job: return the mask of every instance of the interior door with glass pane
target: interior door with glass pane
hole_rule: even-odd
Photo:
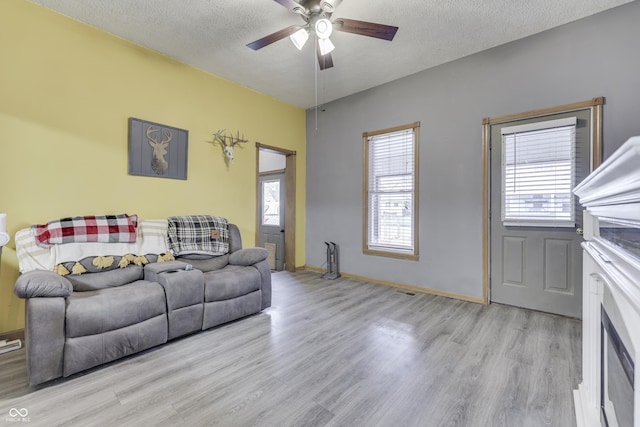
[[[261,216],[260,219],[259,240],[258,245],[266,248],[269,252],[269,261],[272,269],[279,271],[284,270],[285,246],[284,220],[285,204],[285,196],[284,173],[276,173],[274,174],[261,174],[259,179],[260,185],[260,190],[259,199]]]
[[[495,302],[573,317],[581,318],[582,296],[582,237],[576,231],[583,226],[581,208],[571,190],[588,175],[591,155],[591,109],[491,125],[491,137],[490,300]]]

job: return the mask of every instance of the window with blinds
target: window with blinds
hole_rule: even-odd
[[[575,133],[577,118],[560,119],[502,128],[502,219],[504,226],[575,227],[575,203],[572,191],[575,184]]]
[[[405,258],[417,258],[418,251],[417,242],[417,193],[416,189],[417,175],[417,155],[419,122],[406,126],[374,132],[363,133],[365,159],[364,188],[364,202],[363,251],[367,253]]]

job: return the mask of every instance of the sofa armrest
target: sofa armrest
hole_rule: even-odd
[[[262,298],[261,309],[263,310],[271,306],[272,291],[271,276],[271,270],[268,262],[265,258],[265,260],[261,261],[254,265],[260,274],[261,278],[261,290]]]
[[[25,325],[26,363],[29,385],[33,386],[63,376],[63,362],[65,339],[65,325],[66,303],[65,298],[58,297],[56,298],[30,298],[26,300]]]
[[[152,263],[145,265],[144,270],[144,276],[145,280],[156,281],[159,274],[167,272],[174,272],[180,270],[184,270],[188,264],[184,262],[180,261],[169,261],[167,262]]]
[[[233,265],[246,266],[251,266],[256,264],[266,259],[267,259],[268,253],[266,249],[258,247],[254,247],[250,248],[244,248],[230,254],[229,257],[229,264]]]
[[[35,270],[23,274],[19,276],[14,286],[14,291],[15,295],[21,298],[54,297],[60,297],[65,298],[72,294],[73,287],[70,281],[54,272],[43,270]]]

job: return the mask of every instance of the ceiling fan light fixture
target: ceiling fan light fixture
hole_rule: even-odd
[[[335,47],[332,42],[328,38],[324,39],[319,38],[321,39],[318,39],[318,44],[321,56],[322,55],[323,56],[331,52],[335,49]]]
[[[298,50],[302,50],[303,47],[309,37],[309,33],[307,29],[305,28],[301,28],[289,37],[294,45]]]
[[[333,26],[330,20],[325,18],[320,18],[315,23],[315,33],[319,39],[327,39],[331,36],[332,32]]]
[[[320,6],[322,10],[328,13],[333,13],[337,7],[341,4],[342,0],[323,0],[320,2]]]

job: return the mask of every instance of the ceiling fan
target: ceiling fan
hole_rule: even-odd
[[[330,53],[335,47],[329,38],[334,30],[367,36],[392,41],[399,27],[342,18],[331,21],[330,17],[343,0],[273,0],[299,15],[305,20],[305,25],[293,25],[266,36],[246,45],[251,49],[257,50],[284,38],[288,36],[296,47],[301,50],[311,34],[315,37],[319,66],[321,70],[333,67],[333,61]]]

